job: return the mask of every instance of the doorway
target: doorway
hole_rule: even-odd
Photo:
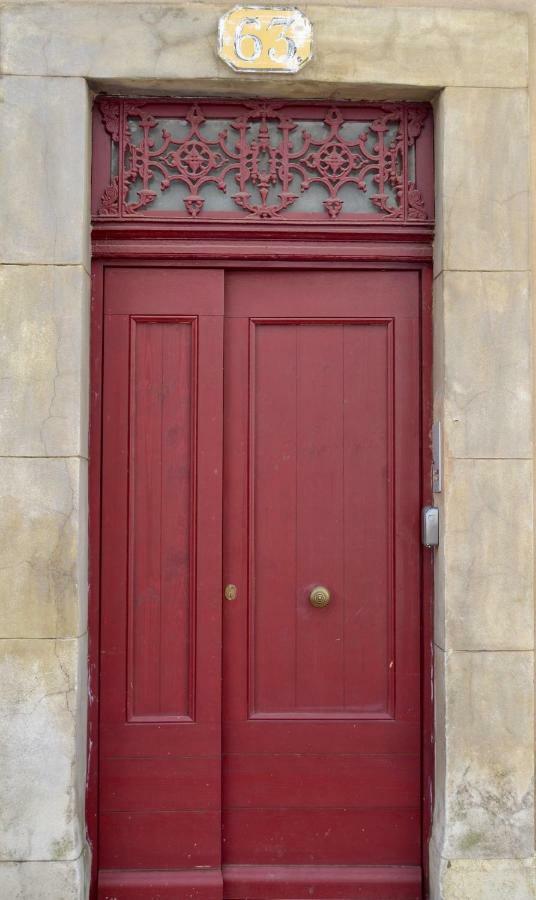
[[[332,106],[198,101],[104,99],[95,112],[92,481],[92,681],[97,699],[92,705],[88,822],[94,849],[93,895],[101,900],[296,900],[300,898],[414,900],[423,898],[430,805],[430,618],[431,554],[420,547],[420,509],[430,498],[431,119],[426,104]]]
[[[421,555],[419,537],[421,482],[421,274],[416,268],[196,268],[138,263],[106,266],[104,273],[99,792],[99,898],[240,898],[353,897],[416,898],[421,896]]]

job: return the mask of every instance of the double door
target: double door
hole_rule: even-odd
[[[421,443],[420,275],[413,269],[188,268],[149,264],[105,266],[102,439],[98,897],[102,900],[295,900],[299,898],[416,899],[421,897],[421,600],[419,535]]]

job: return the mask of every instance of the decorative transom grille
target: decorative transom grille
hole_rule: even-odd
[[[103,99],[97,102],[95,122],[97,158],[105,161],[107,175],[102,178],[94,204],[95,218],[212,219],[245,218],[253,220],[355,221],[384,219],[393,224],[431,222],[432,202],[430,184],[431,112],[427,104],[340,105],[313,104],[308,106],[268,101],[215,103],[208,101],[134,101]],[[424,171],[424,190],[418,181]]]

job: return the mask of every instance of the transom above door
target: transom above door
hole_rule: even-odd
[[[371,225],[379,227],[430,230],[433,223],[432,122],[430,105],[413,103],[355,104],[300,103],[284,101],[140,100],[101,98],[94,109],[93,221],[116,228],[120,223],[195,223],[196,227],[247,223],[249,230],[260,223],[271,226],[323,226],[327,222],[343,231]]]

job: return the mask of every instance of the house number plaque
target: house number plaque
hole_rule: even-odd
[[[292,8],[237,6],[221,17],[219,24],[218,49],[220,56],[234,71],[296,73],[312,56],[312,28],[310,22],[299,10]]]

